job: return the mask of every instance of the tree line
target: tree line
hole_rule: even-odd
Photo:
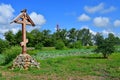
[[[32,30],[31,32],[27,32],[27,37],[29,41],[30,42],[26,45],[29,47],[35,47],[35,45],[40,43],[45,47],[54,47],[57,42],[59,41],[63,42],[66,47],[73,47],[69,45],[71,45],[78,41],[82,43],[81,44],[82,46],[86,46],[89,45],[89,46],[101,44],[100,40],[101,41],[102,41],[101,38],[105,39],[104,38],[104,36],[100,33],[95,34],[97,35],[92,34],[89,29],[84,28],[80,30],[75,30],[77,29],[73,28],[69,30],[64,29],[60,29],[53,33],[52,34],[50,30],[46,30],[40,31],[37,29]],[[4,34],[6,41],[8,41],[9,45],[11,46],[18,45],[22,40],[22,33],[20,29],[16,34],[12,34],[14,33],[11,31],[9,31]],[[120,44],[120,38],[115,36],[113,33],[109,33],[107,38],[105,38],[111,41],[109,42],[116,44],[116,45]]]
[[[96,49],[97,52],[101,52],[100,50],[104,48],[102,47],[110,46],[108,47],[115,45],[120,45],[120,38],[116,36],[112,33],[110,33],[109,32],[108,37],[104,38],[104,36],[100,33],[95,34],[95,35],[91,33],[89,29],[84,28],[80,30],[74,29],[76,28],[71,28],[70,30],[62,29],[57,30],[57,31],[53,33],[52,34],[50,30],[43,30],[41,31],[37,29],[32,30],[31,32],[27,32],[27,38],[29,41],[27,45],[29,47],[34,47],[39,49],[40,46],[40,48],[43,47],[55,47],[57,49],[63,49],[64,47],[71,48],[81,48],[81,46],[91,46],[95,45],[98,46],[98,49]],[[11,46],[19,45],[22,40],[22,31],[20,30],[15,34],[11,31],[9,31],[4,34],[5,38],[5,40],[0,39],[0,45],[1,49],[0,51],[1,53],[3,49],[4,51],[4,48]],[[103,43],[108,43],[107,45]],[[112,50],[111,52],[113,52]]]

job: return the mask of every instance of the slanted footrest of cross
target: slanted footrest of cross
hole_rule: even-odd
[[[20,47],[21,46],[27,45],[25,44],[28,43],[28,39],[24,40],[26,41],[20,43]]]

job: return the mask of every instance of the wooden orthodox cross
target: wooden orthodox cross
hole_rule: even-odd
[[[20,44],[22,48],[22,54],[26,54],[27,49],[26,44],[27,42],[28,44],[28,39],[26,39],[26,25],[30,25],[35,26],[35,24],[34,23],[26,12],[28,10],[25,9],[21,11],[21,13],[10,23],[16,22],[14,23],[22,24],[22,42]]]

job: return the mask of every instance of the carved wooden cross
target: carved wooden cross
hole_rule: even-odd
[[[28,39],[26,39],[26,25],[30,25],[35,26],[35,24],[34,23],[26,12],[28,10],[25,9],[21,11],[21,13],[10,23],[16,22],[14,23],[22,24],[22,42],[20,44],[22,48],[22,54],[26,54],[27,49],[26,44],[27,42],[28,44]]]

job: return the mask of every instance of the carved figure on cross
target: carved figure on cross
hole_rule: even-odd
[[[10,23],[16,22],[14,23],[22,24],[22,42],[20,44],[22,48],[22,54],[26,54],[27,48],[26,44],[28,43],[28,39],[26,39],[26,25],[30,25],[35,26],[34,22],[32,20],[26,12],[28,11],[25,9],[21,11],[21,13]]]

